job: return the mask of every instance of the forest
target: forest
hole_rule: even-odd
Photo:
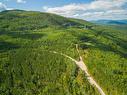
[[[58,15],[47,13],[29,11],[16,10],[6,11],[0,12],[0,95],[101,95],[96,88],[88,82],[87,77],[81,69],[77,67],[75,63],[69,59],[61,55],[53,53],[49,51],[54,51],[68,55],[77,60],[79,60],[79,55],[74,44],[78,44],[80,53],[82,57],[88,68],[88,70],[91,75],[102,88],[107,95],[126,95],[127,91],[127,30],[127,26],[114,26],[98,25],[82,20],[70,18],[66,18]]]

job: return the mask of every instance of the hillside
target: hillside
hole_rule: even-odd
[[[47,13],[43,13],[30,11],[16,10],[12,10],[10,11],[4,11],[0,13],[0,20],[4,22],[10,20],[8,21],[12,21],[12,25],[17,24],[18,24],[19,27],[15,27],[17,28],[26,30],[29,29],[35,29],[44,28],[49,26],[50,27],[63,27],[76,26],[74,27],[79,26],[84,24],[82,22],[75,19],[69,19],[68,17],[68,19],[64,17],[58,15]],[[26,25],[25,27],[25,23],[29,23],[29,26]],[[10,27],[14,27],[16,26],[12,26]],[[88,21],[87,24],[89,24]]]
[[[32,11],[14,10],[6,11],[0,12],[0,94],[3,95],[65,95],[101,95],[96,86],[91,85],[88,79],[89,78],[75,63],[74,58],[78,64],[78,62],[83,61],[87,67],[90,75],[98,84],[102,89],[106,95],[126,95],[127,91],[127,57],[127,27],[119,25],[119,27],[111,26],[105,26],[95,25],[89,22],[82,20],[70,18],[66,18],[58,15],[48,13],[36,12]],[[82,56],[82,60],[78,57]],[[67,57],[69,55],[70,59]],[[78,47],[75,46],[78,45]]]

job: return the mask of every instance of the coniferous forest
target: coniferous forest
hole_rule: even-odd
[[[65,54],[75,59],[75,60],[79,60],[79,55],[76,49],[76,43],[78,46],[79,52],[87,66],[88,70],[91,75],[102,88],[106,95],[127,95],[127,26],[113,25],[99,25],[95,24],[82,20],[70,18],[66,18],[58,15],[47,13],[29,11],[15,10],[6,11],[0,12],[0,95],[100,95],[96,87],[92,85],[88,82],[87,77],[83,71],[70,59],[60,54],[59,53]],[[53,53],[53,51],[58,52],[58,53]]]

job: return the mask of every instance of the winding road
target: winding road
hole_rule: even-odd
[[[96,87],[101,95],[106,95],[102,89],[93,78],[89,73],[87,67],[84,62],[79,52],[79,51],[78,46],[76,43],[76,48],[78,53],[79,53],[80,59],[80,61],[78,61],[67,55],[62,53],[59,53],[55,51],[49,51],[56,54],[59,54],[70,59],[71,60],[76,63],[77,66],[82,70],[83,70],[86,75],[87,78],[89,82],[92,86]]]

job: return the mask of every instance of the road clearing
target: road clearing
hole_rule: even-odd
[[[49,51],[56,54],[59,54],[67,58],[68,58],[74,62],[75,62],[78,67],[83,71],[84,71],[85,74],[87,79],[91,85],[97,88],[99,93],[102,95],[106,95],[102,89],[97,83],[94,79],[89,73],[87,67],[84,62],[82,57],[79,52],[78,45],[76,43],[76,48],[78,53],[79,53],[80,61],[78,61],[69,56],[65,54],[54,51]]]

